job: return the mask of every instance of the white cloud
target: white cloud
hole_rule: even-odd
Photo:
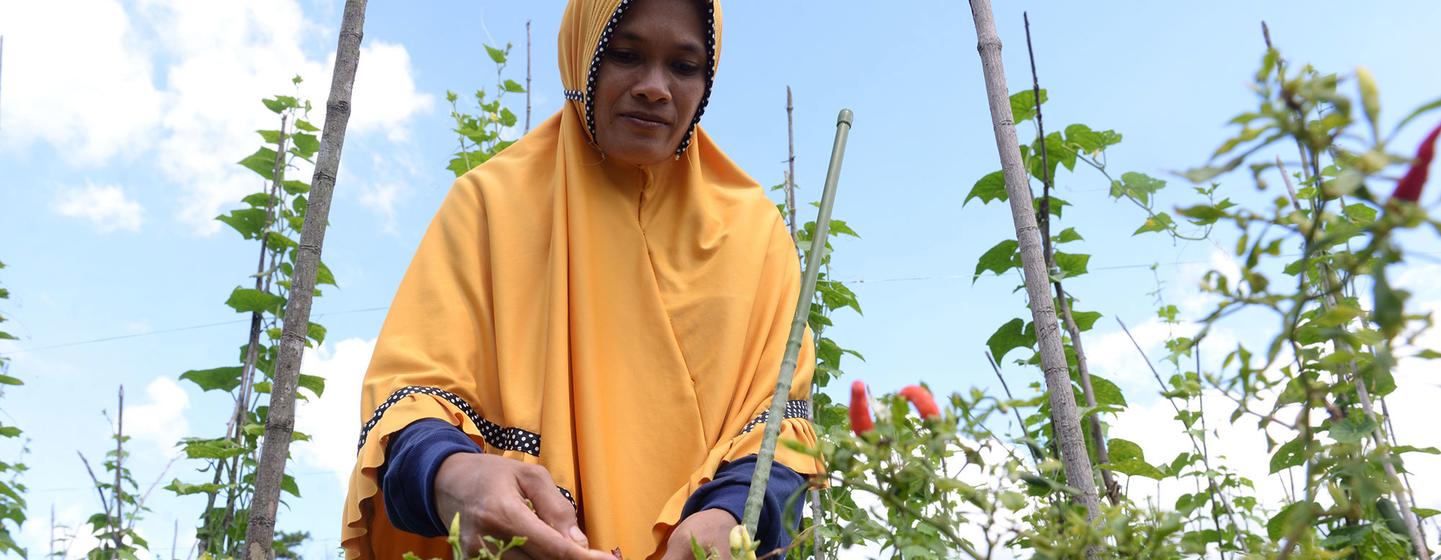
[[[37,141],[51,144],[69,161],[94,164],[116,155],[135,155],[149,145],[163,106],[163,94],[155,88],[150,59],[132,24],[133,19],[118,0],[80,0],[65,2],[41,2],[0,0],[0,34],[5,36],[4,87],[4,135],[0,137],[0,149],[23,149]]]
[[[430,110],[434,103],[434,96],[417,92],[412,74],[409,52],[402,45],[380,41],[371,41],[361,49],[352,102],[353,111],[347,128],[360,133],[375,130],[384,131],[389,140],[398,142],[408,139],[408,122],[413,116]],[[327,87],[313,98],[318,108],[323,111],[328,92],[329,81],[316,80]],[[333,68],[334,59],[333,54],[327,61],[326,69]],[[324,78],[330,77],[328,71]]]
[[[149,154],[163,176],[179,190],[179,217],[203,234],[220,231],[213,217],[248,193],[259,189],[264,181],[234,163],[257,149],[260,140],[253,130],[277,128],[279,118],[261,107],[259,99],[277,94],[295,95],[290,78],[297,74],[306,78],[298,94],[311,100],[315,109],[310,119],[317,127],[323,124],[334,40],[315,41],[334,34],[309,20],[295,0],[260,0],[240,3],[145,0],[125,5],[115,0],[85,0],[84,4],[0,0],[0,31],[6,35],[5,98],[6,136],[0,140],[0,149],[19,149],[38,141],[49,143],[71,160],[98,163],[117,154]],[[409,54],[402,45],[371,40],[362,49],[350,123],[350,134],[383,133],[391,142],[406,139],[411,118],[433,106],[434,97],[416,91]],[[294,176],[309,180],[308,170],[300,169]],[[150,42],[136,39],[139,27]],[[327,49],[312,57],[306,49]]]
[[[403,186],[397,183],[387,182],[362,187],[360,198],[361,204],[379,213],[385,220],[384,227],[386,231],[393,232],[395,224],[395,203],[404,190]]]
[[[160,376],[154,379],[146,387],[147,402],[137,405],[127,406],[125,413],[125,432],[136,440],[152,443],[166,456],[176,455],[175,443],[188,434],[188,423],[184,414],[189,406],[189,399],[185,390],[169,377]]]
[[[144,221],[144,208],[137,202],[129,198],[119,186],[100,186],[89,184],[82,188],[62,190],[54,206],[55,211],[64,216],[78,218],[88,221],[102,234],[120,230],[135,232],[139,230]]]
[[[311,441],[297,443],[294,452],[297,459],[311,468],[334,472],[341,496],[345,493],[354,462],[360,421],[357,415],[361,392],[361,384],[375,344],[375,339],[350,338],[306,353],[303,359],[302,370],[305,374],[323,376],[326,381],[325,391],[321,398],[302,403],[297,410],[296,429],[311,436]]]

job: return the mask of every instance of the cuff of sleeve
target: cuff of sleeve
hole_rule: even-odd
[[[381,476],[386,512],[392,525],[401,530],[429,537],[445,536],[449,525],[440,519],[434,503],[434,482],[441,464],[452,454],[466,452],[482,452],[481,448],[461,431],[443,420],[435,419],[424,419],[411,424],[391,439],[387,452],[388,457]]]

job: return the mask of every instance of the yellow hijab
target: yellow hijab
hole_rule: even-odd
[[[724,463],[757,453],[800,285],[797,254],[779,214],[757,183],[727,158],[702,129],[694,126],[672,160],[642,168],[604,159],[591,142],[589,93],[601,52],[629,0],[571,0],[559,34],[559,63],[568,101],[562,109],[510,147],[456,181],[426,233],[394,299],[363,383],[359,450],[343,515],[342,544],[350,558],[398,558],[408,550],[426,557],[448,555],[447,543],[396,530],[387,520],[377,477],[388,437],[420,418],[440,418],[456,425],[490,453],[544,466],[573,503],[593,548],[620,548],[627,558],[659,557],[687,498]],[[780,437],[815,445],[806,405],[815,356],[808,330]],[[820,473],[819,461],[779,445],[776,460],[803,474]],[[719,5],[711,5],[711,74],[718,56],[721,21]]]

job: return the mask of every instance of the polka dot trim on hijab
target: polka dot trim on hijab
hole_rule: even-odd
[[[630,0],[621,0],[604,29],[601,35],[587,73],[587,83],[585,92],[567,89],[563,92],[566,99],[582,103],[584,107],[586,123],[592,139],[596,137],[594,117],[594,96],[599,68],[609,41],[629,5]],[[706,27],[708,31],[706,39],[707,62],[705,66],[706,70],[706,85],[695,115],[675,152],[676,158],[680,157],[691,142],[695,128],[699,123],[707,105],[714,79],[716,36],[714,3],[706,0]]]
[[[796,418],[810,418],[810,403],[806,400],[788,400],[784,409],[783,418],[791,419]],[[743,434],[751,431],[755,426],[767,422],[769,415],[769,410],[763,412],[746,424],[742,431]]]
[[[359,438],[358,449],[363,448],[370,430],[377,424],[388,409],[406,396],[417,393],[439,397],[451,403],[463,412],[474,424],[488,444],[498,449],[520,451],[538,458],[540,451],[540,434],[517,428],[504,428],[481,417],[468,402],[454,394],[435,387],[407,386],[394,392],[383,403],[379,405],[371,418],[364,424]]]

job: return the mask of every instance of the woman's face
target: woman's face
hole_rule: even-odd
[[[690,125],[705,90],[707,57],[700,8],[695,0],[633,0],[608,43],[598,70],[594,106],[596,142],[607,157],[636,165],[658,163],[672,156]]]

